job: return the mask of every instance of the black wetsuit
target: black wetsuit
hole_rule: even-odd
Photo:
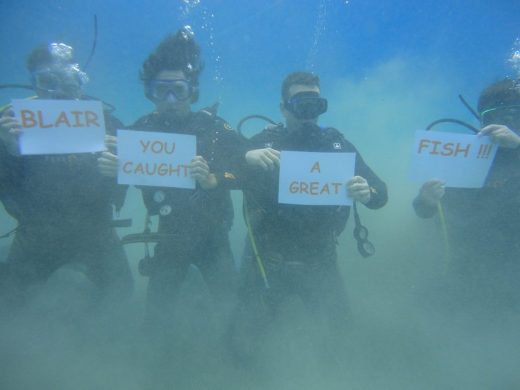
[[[85,153],[79,154],[14,156],[9,154],[4,144],[0,142],[0,199],[8,213],[19,223],[6,263],[2,264],[2,293],[19,302],[30,287],[45,282],[54,271],[66,264],[76,264],[99,289],[101,296],[119,299],[130,297],[133,286],[132,275],[122,246],[112,224],[113,206],[121,208],[126,192],[126,187],[117,185],[116,179],[103,177],[98,170],[97,153]],[[107,134],[112,134],[123,125],[113,116],[105,114]]]
[[[247,322],[245,327],[252,330],[250,340],[257,340],[258,336],[272,319],[286,296],[294,294],[301,298],[313,320],[328,326],[334,336],[343,331],[348,323],[349,309],[346,292],[337,266],[336,239],[344,227],[350,212],[350,207],[278,204],[278,190],[279,170],[265,171],[259,168],[251,168],[244,186],[247,214],[257,250],[264,267],[269,286],[267,290],[249,240],[242,266],[244,282],[241,289],[238,315],[246,319],[237,319],[237,323]],[[364,176],[372,190],[372,198],[366,206],[374,210],[384,206],[387,200],[387,187],[365,163],[356,149],[337,129],[312,126],[291,132],[284,127],[268,128],[250,140],[249,150],[270,147],[277,150],[294,151],[356,153],[355,175]]]
[[[239,179],[236,168],[245,161],[243,141],[233,129],[222,119],[205,111],[201,111],[181,117],[170,114],[153,113],[141,118],[131,127],[136,130],[165,132],[195,135],[197,139],[197,153],[207,161],[211,172],[216,175],[218,183],[217,189],[204,190],[197,185],[196,190],[188,189],[144,186],[140,188],[149,214],[159,216],[158,232],[171,235],[156,245],[153,258],[148,269],[149,279],[147,298],[147,323],[171,326],[171,317],[177,304],[176,300],[181,284],[185,279],[191,264],[197,267],[217,303],[231,297],[234,293],[235,269],[228,236],[233,218],[233,208],[229,190],[237,188]]]
[[[472,303],[481,307],[487,302],[488,307],[499,305],[520,307],[520,247],[520,150],[499,149],[483,189],[471,189],[448,188],[441,202],[444,211],[450,251],[449,257],[452,282],[448,300],[463,303]],[[417,215],[424,218],[433,217],[437,212],[437,208],[425,204],[419,196],[413,203]]]

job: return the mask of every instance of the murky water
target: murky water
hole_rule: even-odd
[[[213,304],[197,270],[193,267],[182,289],[178,313],[171,320],[170,337],[163,339],[149,334],[143,324],[147,279],[137,273],[137,262],[145,255],[142,243],[125,246],[135,280],[135,291],[130,303],[102,308],[92,304],[93,285],[74,269],[64,268],[36,291],[24,310],[0,319],[0,389],[400,389],[514,389],[520,387],[518,370],[520,313],[495,302],[491,305],[456,304],[449,291],[449,260],[445,256],[442,232],[436,219],[419,220],[411,205],[420,185],[409,180],[413,133],[440,117],[455,117],[478,125],[456,96],[461,93],[474,107],[481,89],[505,76],[519,77],[518,18],[520,4],[501,0],[491,6],[470,1],[396,2],[322,0],[305,2],[274,0],[268,2],[163,0],[151,2],[53,1],[8,2],[0,19],[0,41],[4,49],[0,83],[29,83],[24,61],[31,49],[41,42],[62,40],[74,46],[79,59],[87,58],[92,42],[94,13],[98,18],[97,48],[88,70],[91,81],[86,92],[116,105],[116,114],[126,125],[152,110],[137,75],[143,61],[165,35],[189,24],[200,42],[206,66],[201,81],[201,96],[196,109],[221,101],[219,114],[234,126],[246,114],[259,113],[279,121],[280,83],[288,72],[302,69],[317,72],[322,78],[322,94],[328,98],[329,108],[320,123],[336,127],[358,148],[367,162],[388,185],[390,201],[382,210],[359,210],[378,254],[366,260],[357,253],[350,220],[338,243],[340,267],[352,309],[352,326],[335,357],[326,363],[317,356],[319,330],[312,326],[299,299],[286,301],[263,346],[261,370],[252,372],[236,364],[218,341]],[[145,213],[139,191],[131,188],[119,217],[133,219],[133,227],[117,229],[120,236],[144,230]],[[231,233],[232,248],[239,267],[246,234],[241,209],[241,193],[234,191],[235,220]],[[7,104],[11,98],[30,96],[30,90],[0,89],[0,99]],[[2,210],[0,214],[0,235],[15,227],[17,223]],[[0,261],[6,257],[11,238],[0,239]],[[250,137],[264,124],[250,123],[244,133]]]

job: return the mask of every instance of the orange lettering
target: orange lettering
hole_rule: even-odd
[[[431,141],[432,144],[434,144],[434,147],[431,153],[430,154],[436,155],[440,153],[438,152],[437,151],[437,146],[443,143],[440,141]]]
[[[132,171],[132,167],[131,169],[132,164],[133,163],[129,161],[124,163],[122,168],[123,172],[128,173],[126,174],[130,174]],[[126,168],[129,167],[128,169]]]
[[[443,152],[441,152],[441,155],[444,156],[451,156],[453,153],[453,143],[447,143],[443,145]]]
[[[318,187],[319,183],[317,182],[311,182],[310,185],[310,194],[313,195],[318,195]]]
[[[61,112],[58,117],[55,123],[55,127],[59,127],[62,123],[66,125],[67,127],[71,127],[71,125],[69,121],[65,112]]]
[[[94,126],[100,127],[99,123],[98,122],[98,117],[96,113],[95,112],[87,111],[85,112],[86,124],[85,126],[96,125]]]
[[[164,176],[168,174],[169,172],[169,167],[171,170],[171,165],[169,165],[162,163],[163,164],[159,164],[158,170],[158,174],[161,176]]]
[[[140,143],[143,149],[143,153],[145,153],[148,148],[148,147],[150,143],[150,141],[147,141],[145,144],[143,140],[140,140]]]
[[[173,154],[175,150],[176,146],[176,145],[173,141],[172,144],[170,152],[168,149],[168,145],[166,141],[164,144],[164,149],[165,153],[169,154]]]
[[[424,149],[428,147],[427,143],[430,143],[430,141],[425,139],[423,139],[420,141],[418,153],[420,154],[422,151],[422,149]]]
[[[152,176],[156,174],[157,163],[153,165],[153,170],[150,171],[149,168],[149,164],[147,163],[145,163],[146,173],[147,175]]]
[[[75,122],[72,126],[73,127],[84,127],[84,126],[81,122],[80,116],[84,113],[80,111],[71,111],[71,114],[74,116]]]
[[[458,143],[456,147],[456,149],[453,155],[455,157],[460,153],[462,152],[464,155],[464,157],[468,157],[468,154],[470,150],[471,144],[469,144],[465,147],[467,148],[460,148],[460,144]]]
[[[329,189],[329,185],[326,183],[323,187],[320,192],[320,195],[324,193],[329,194],[330,194]]]
[[[28,110],[21,110],[20,114],[21,118],[21,124],[23,128],[28,128],[36,126],[36,122],[34,118],[34,114],[32,111]]]
[[[52,127],[52,124],[45,125],[43,119],[43,115],[41,111],[38,111],[38,123],[40,128],[48,128]]]
[[[318,171],[316,172],[321,173],[320,166],[320,165],[319,161],[316,161],[313,165],[310,172],[311,173],[315,171]]]
[[[144,174],[144,169],[142,163],[138,163],[136,168],[134,172],[137,174],[138,173]]]
[[[151,151],[156,154],[158,154],[162,152],[163,150],[163,144],[159,141],[154,141],[151,146]],[[157,145],[158,147],[158,148],[156,147]]]
[[[175,168],[171,165],[169,167],[169,176],[170,176],[174,175],[179,176],[180,170],[182,166],[180,165]]]

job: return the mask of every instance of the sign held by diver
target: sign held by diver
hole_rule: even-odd
[[[63,154],[97,152],[105,150],[104,140],[105,132],[105,124],[102,103],[98,101],[68,100],[41,100],[13,99],[11,105],[22,130],[20,137],[20,154],[25,155],[50,154]]]
[[[280,168],[278,202],[286,204],[315,205],[351,205],[353,200],[347,197],[347,182],[354,176],[355,162],[355,153],[334,153],[282,151],[280,158]]]
[[[171,187],[195,189],[195,181],[189,176],[189,166],[196,153],[196,137],[191,135],[156,132],[125,130],[117,130],[117,144],[119,159],[118,183],[149,186]]]
[[[446,183],[446,187],[465,188],[480,188],[484,185],[486,177],[494,159],[498,147],[490,141],[489,137],[474,135],[432,131],[418,130],[415,136],[411,173],[412,180],[421,182],[430,180],[434,178],[442,180]]]

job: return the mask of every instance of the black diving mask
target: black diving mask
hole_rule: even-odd
[[[480,113],[481,121],[483,126],[491,124],[501,124],[516,129],[520,129],[520,105],[510,105],[508,106],[500,106],[484,110]]]
[[[328,105],[327,99],[320,97],[319,93],[311,91],[306,92],[301,92],[294,95],[284,102],[284,107],[298,119],[305,120],[315,119],[327,111]]]
[[[149,80],[147,87],[148,91],[147,95],[154,101],[163,101],[167,100],[169,96],[173,96],[176,101],[184,101],[189,99],[192,95],[193,89],[189,81],[184,79],[172,79],[170,80]]]

